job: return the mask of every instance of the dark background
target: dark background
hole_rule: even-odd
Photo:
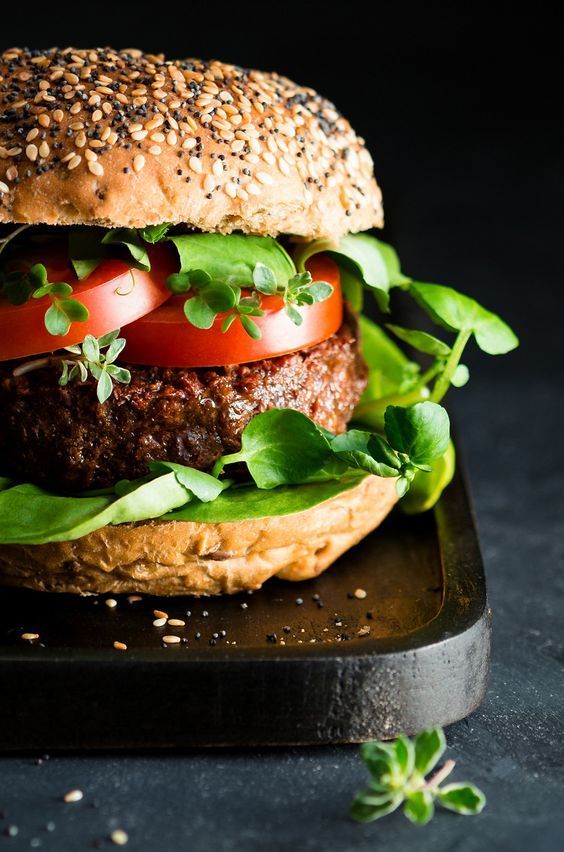
[[[561,263],[563,182],[561,84],[557,20],[538,2],[519,14],[513,5],[439,4],[341,4],[251,5],[212,3],[168,6],[121,3],[105,10],[98,4],[36,9],[28,3],[4,13],[3,44],[139,47],[171,56],[213,56],[240,64],[276,70],[318,89],[334,101],[367,140],[384,193],[387,239],[397,247],[406,272],[421,279],[449,284],[476,297],[512,324],[523,342],[517,352],[500,359],[469,353],[472,380],[452,401],[467,452],[494,614],[494,652],[491,683],[486,702],[472,718],[448,729],[449,746],[458,762],[457,777],[474,779],[487,793],[489,805],[480,817],[469,820],[441,813],[427,829],[412,828],[398,813],[372,826],[360,827],[347,820],[348,800],[365,779],[354,747],[204,755],[56,757],[38,767],[27,757],[0,759],[0,829],[14,822],[21,827],[17,839],[0,838],[0,849],[27,849],[35,836],[46,850],[84,850],[118,824],[130,831],[129,849],[261,850],[301,848],[315,850],[530,850],[553,852],[563,847],[564,589],[564,516],[563,295]],[[76,785],[88,794],[81,805],[61,806],[60,795]],[[58,825],[53,835],[43,829],[50,818]]]

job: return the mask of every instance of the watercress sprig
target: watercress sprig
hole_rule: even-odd
[[[369,787],[355,796],[351,809],[351,817],[360,822],[372,822],[395,811],[403,804],[404,815],[415,824],[424,825],[432,819],[436,803],[461,815],[480,814],[486,802],[485,796],[475,785],[465,782],[442,785],[455,766],[455,761],[447,760],[442,767],[429,778],[425,778],[434,768],[446,749],[446,741],[442,729],[437,727],[420,733],[412,740],[402,735],[390,742],[369,742],[360,747],[361,756],[371,775]]]
[[[89,311],[78,299],[70,297],[74,290],[72,286],[63,282],[49,283],[47,271],[43,264],[38,263],[26,271],[15,270],[5,274],[1,281],[1,292],[13,305],[23,305],[29,298],[40,299],[49,296],[50,304],[45,313],[44,320],[45,327],[52,336],[64,336],[68,333],[73,322],[85,322],[89,316]]]
[[[227,465],[244,462],[258,488],[268,489],[283,485],[320,481],[338,478],[355,469],[383,477],[397,478],[397,494],[401,497],[407,492],[418,470],[427,473],[431,472],[433,463],[445,453],[449,443],[449,417],[441,406],[427,401],[405,408],[390,406],[386,411],[385,436],[354,429],[337,436],[323,430],[302,413],[287,409],[274,409],[255,416],[242,433],[242,447],[239,452],[222,456],[215,464],[212,474],[218,477]]]
[[[118,366],[114,363],[126,344],[125,338],[119,338],[119,329],[97,339],[92,335],[87,335],[83,343],[67,347],[66,350],[76,357],[72,359],[64,359],[62,363],[62,372],[59,382],[59,386],[66,386],[70,381],[79,379],[83,382],[87,380],[89,373],[97,380],[97,400],[102,404],[110,397],[113,391],[113,382],[128,384],[132,378],[129,370]]]

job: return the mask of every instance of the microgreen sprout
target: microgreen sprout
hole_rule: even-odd
[[[404,815],[412,822],[421,825],[428,823],[434,815],[435,802],[450,810],[463,815],[479,814],[486,803],[485,795],[474,785],[464,782],[441,786],[455,766],[454,760],[447,760],[442,767],[429,778],[425,778],[434,768],[447,748],[442,728],[434,728],[422,732],[411,740],[403,735],[390,742],[370,742],[361,746],[361,756],[371,775],[369,787],[355,796],[351,809],[351,817],[360,822],[371,822],[393,812],[403,804]]]
[[[66,351],[76,357],[63,359],[61,376],[58,385],[63,386],[76,379],[83,382],[87,380],[90,373],[97,381],[97,400],[102,404],[110,397],[113,391],[113,381],[125,384],[130,383],[131,375],[128,370],[118,366],[114,363],[127,343],[124,338],[119,338],[119,329],[97,339],[92,335],[87,335],[82,344],[66,347]]]
[[[44,322],[46,330],[53,336],[64,336],[68,333],[73,322],[83,322],[89,318],[89,311],[81,302],[71,296],[74,287],[64,282],[49,283],[45,266],[38,262],[27,271],[15,270],[5,273],[1,281],[1,292],[13,305],[22,305],[31,298],[40,299],[49,296],[50,304],[45,313]]]

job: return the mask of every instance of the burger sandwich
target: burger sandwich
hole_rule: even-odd
[[[452,476],[454,461],[447,413],[440,404],[447,390],[468,380],[461,356],[471,338],[487,354],[505,353],[518,345],[514,333],[496,315],[449,287],[419,282],[402,273],[395,250],[367,232],[383,225],[381,198],[366,145],[329,101],[281,76],[195,59],[172,61],[136,50],[13,49],[0,54],[0,584],[50,591],[214,595],[258,588],[271,576],[300,581],[316,576],[379,524],[399,500],[408,513],[430,509]],[[413,300],[424,325],[431,318],[439,333],[397,325],[389,311],[396,291]],[[379,322],[361,315],[365,302]],[[416,363],[404,353],[422,353]]]

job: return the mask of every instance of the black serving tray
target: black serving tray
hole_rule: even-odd
[[[113,609],[105,605],[105,596],[80,597],[4,589],[0,591],[0,750],[77,749],[275,745],[359,742],[451,723],[474,711],[484,696],[489,663],[490,621],[482,563],[464,476],[459,471],[434,511],[417,517],[404,517],[398,510],[374,533],[351,550],[318,579],[298,584],[270,580],[259,592],[215,599],[151,598],[131,602],[123,595]],[[186,627],[153,627],[154,608],[186,621]],[[165,647],[161,636],[174,633],[186,641]],[[20,639],[23,631],[41,634],[35,643]],[[113,650],[114,640],[127,643],[127,651]]]

